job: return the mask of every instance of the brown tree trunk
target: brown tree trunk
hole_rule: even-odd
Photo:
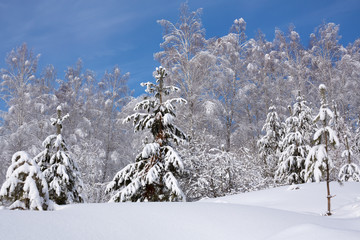
[[[330,185],[329,174],[330,176],[329,165],[327,161],[326,165],[327,179],[326,178],[327,192],[327,211],[326,215],[328,216],[332,215],[331,210],[331,199],[332,197],[330,193]]]
[[[331,210],[331,199],[332,197],[330,191],[330,172],[328,158],[326,160],[326,177],[327,195],[327,211],[326,215],[329,216],[331,216],[332,215]],[[326,153],[328,153],[328,140],[326,132],[325,134],[325,145]],[[326,125],[326,118],[324,121],[324,129]]]

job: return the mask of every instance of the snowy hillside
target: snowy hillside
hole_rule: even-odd
[[[360,239],[360,183],[346,183],[342,187],[337,183],[331,183],[332,193],[337,195],[332,200],[332,207],[334,215],[330,217],[321,216],[326,210],[326,188],[324,183],[316,184],[309,184],[299,185],[300,189],[296,190],[289,190],[289,186],[214,199],[208,199],[194,203],[127,203],[83,204],[71,205],[60,207],[55,211],[40,212],[36,211],[20,211],[0,210],[0,240],[18,240],[23,239],[34,240],[63,239],[70,240],[87,239],[102,239],[106,240],[119,239],[143,240],[148,239],[194,239],[198,240],[223,239],[243,239],[247,240],[258,239],[295,240],[330,239]]]

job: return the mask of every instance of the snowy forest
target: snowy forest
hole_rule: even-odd
[[[1,110],[0,139],[0,202],[12,208],[45,210],[51,208],[51,200],[57,204],[132,201],[194,201],[290,184],[325,181],[360,181],[360,59],[360,38],[345,47],[340,44],[340,26],[335,23],[321,23],[310,36],[300,36],[292,24],[285,32],[275,28],[274,39],[269,41],[260,30],[253,39],[246,34],[246,20],[236,18],[225,36],[206,39],[201,19],[201,9],[192,12],[185,3],[181,8],[178,21],[159,20],[158,24],[163,30],[163,41],[154,56],[160,67],[154,70],[153,78],[142,84],[143,93],[136,97],[129,87],[130,73],[125,73],[116,65],[99,77],[90,69],[85,69],[81,59],[68,67],[64,76],[59,76],[53,65],[38,70],[40,56],[25,43],[14,48],[5,58],[6,66],[0,73],[1,82],[0,95],[5,107]]]

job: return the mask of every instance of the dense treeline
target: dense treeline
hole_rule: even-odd
[[[328,104],[335,114],[335,120],[331,122],[340,140],[338,148],[331,153],[335,167],[331,174],[331,180],[337,179],[340,168],[346,163],[358,163],[360,154],[360,134],[359,130],[360,96],[357,92],[360,87],[360,38],[347,46],[340,45],[339,25],[332,23],[322,23],[310,36],[308,48],[304,46],[293,25],[284,32],[275,29],[275,38],[269,42],[259,30],[255,38],[249,39],[246,34],[246,22],[241,18],[235,20],[228,34],[222,37],[207,39],[201,21],[201,10],[191,12],[185,3],[181,8],[179,21],[175,23],[165,20],[157,21],[163,28],[162,50],[153,56],[167,69],[170,83],[181,90],[173,96],[186,99],[187,104],[177,109],[176,125],[182,128],[189,138],[189,144],[178,146],[185,165],[180,185],[188,200],[194,200],[204,197],[215,197],[238,192],[255,190],[277,184],[305,182],[305,160],[313,144],[313,135],[317,127],[312,121],[315,113],[321,106],[318,90],[320,84],[326,84]],[[54,115],[59,104],[70,117],[64,124],[63,134],[66,138],[68,147],[79,167],[83,182],[83,195],[86,201],[93,202],[107,201],[110,197],[105,195],[106,184],[112,179],[115,173],[133,160],[149,136],[133,133],[131,126],[122,123],[124,118],[133,113],[134,106],[149,96],[132,97],[127,86],[129,73],[123,74],[117,66],[98,79],[91,70],[84,70],[81,60],[67,70],[65,76],[57,76],[54,67],[50,65],[41,72],[37,71],[39,57],[24,44],[9,53],[6,58],[6,68],[1,70],[1,96],[7,107],[1,114],[2,123],[0,129],[0,182],[5,181],[5,173],[15,152],[26,151],[33,158],[43,150],[42,141],[54,131],[50,119]],[[290,139],[300,134],[306,140],[301,140],[301,153],[289,152],[291,148]],[[294,174],[286,175],[288,163],[284,163],[290,156],[296,156],[299,165]],[[306,105],[306,112],[300,113],[293,110]],[[348,152],[345,158],[341,157],[343,150]],[[308,123],[301,122],[300,119],[307,119]],[[308,176],[307,180],[315,180]]]
[[[53,66],[49,66],[41,73],[36,72],[39,58],[24,44],[9,53],[6,59],[7,69],[2,69],[1,95],[8,107],[7,111],[2,112],[1,141],[1,182],[5,177],[5,172],[11,161],[11,156],[18,151],[27,151],[33,158],[43,150],[42,143],[47,136],[55,133],[50,118],[56,116],[56,107],[61,106],[63,110],[71,116],[64,124],[63,134],[67,140],[67,144],[81,170],[83,177],[85,194],[89,197],[88,201],[102,201],[104,188],[103,183],[110,180],[117,169],[122,167],[133,157],[131,136],[124,125],[116,123],[121,117],[121,108],[131,100],[127,84],[129,73],[123,74],[116,65],[111,71],[105,73],[101,79],[96,79],[94,72],[82,69],[82,63],[80,59],[74,67],[68,67],[63,80],[58,80]]]

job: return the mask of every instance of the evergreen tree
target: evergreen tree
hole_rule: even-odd
[[[11,164],[7,171],[6,180],[3,184],[0,191],[0,200],[11,209],[20,209],[24,210],[28,209],[33,210],[47,210],[51,209],[51,201],[49,201],[48,185],[39,167],[34,160],[30,158],[26,152],[20,151],[13,155]]]
[[[34,158],[39,165],[49,185],[49,196],[51,200],[60,205],[64,204],[84,202],[80,193],[82,186],[82,182],[77,165],[67,147],[64,139],[61,134],[62,125],[63,121],[69,117],[69,113],[64,116],[61,115],[62,111],[61,106],[57,106],[57,118],[51,118],[52,125],[56,126],[56,135],[51,135],[46,138],[43,143],[45,150],[43,151]]]
[[[273,176],[280,152],[280,143],[283,137],[284,133],[283,125],[280,120],[276,111],[276,106],[271,106],[268,113],[267,118],[262,130],[266,132],[264,136],[257,142],[259,150],[258,151],[260,159],[262,160],[268,172],[267,173],[268,175]]]
[[[168,95],[172,92],[180,90],[173,86],[164,86],[164,80],[167,75],[164,67],[158,67],[154,76],[158,85],[150,82],[140,84],[147,87],[146,91],[150,94],[154,94],[155,98],[146,99],[137,104],[134,110],[139,111],[144,110],[145,114],[139,112],[127,117],[124,122],[133,121],[136,131],[140,130],[149,129],[153,137],[153,142],[146,144],[141,153],[137,155],[136,162],[128,165],[117,173],[112,181],[108,184],[106,192],[115,192],[110,201],[114,202],[133,201],[184,201],[185,197],[182,191],[179,187],[176,177],[183,169],[183,163],[180,156],[172,146],[171,141],[177,143],[184,142],[186,138],[185,134],[173,124],[175,117],[174,108],[174,102],[186,103],[185,99],[179,98],[170,99],[164,102],[163,95]]]
[[[304,138],[298,130],[298,124],[299,120],[295,116],[290,116],[286,121],[286,134],[281,144],[283,150],[281,153],[279,160],[279,165],[277,170],[275,173],[275,178],[280,181],[285,181],[290,184],[303,183],[304,181],[303,171],[305,167],[305,159],[308,151],[308,147],[305,143]]]
[[[328,104],[326,98],[326,88],[324,84],[320,84],[319,88],[321,99],[321,105],[320,109],[319,114],[315,117],[314,122],[320,122],[319,125],[320,125],[314,135],[314,140],[315,144],[310,151],[306,159],[305,166],[305,176],[306,182],[314,178],[316,182],[320,182],[321,178],[325,175],[326,180],[328,205],[327,206],[327,216],[331,215],[331,198],[333,197],[330,193],[330,172],[333,167],[333,163],[329,155],[329,151],[331,146],[337,146],[339,143],[336,133],[331,127],[332,123],[333,123],[334,113],[328,108]]]
[[[304,174],[305,164],[305,160],[310,149],[310,137],[312,124],[311,115],[311,109],[307,105],[305,99],[304,101],[299,92],[296,103],[294,104],[292,114],[285,122],[286,124],[285,136],[281,143],[281,147],[282,151],[280,156],[278,168],[275,174],[276,179],[290,183],[305,183]]]
[[[304,139],[306,142],[306,144],[311,145],[312,139],[312,137],[314,133],[314,125],[312,113],[312,110],[308,105],[307,101],[301,96],[300,92],[298,92],[298,96],[297,97],[296,102],[293,107],[292,112],[293,116],[297,117],[298,119],[298,128],[299,132],[303,135]]]
[[[354,163],[351,162],[351,157],[353,154],[349,146],[348,138],[345,134],[345,142],[346,150],[342,153],[342,157],[346,157],[347,159],[347,163],[341,167],[338,177],[340,181],[353,181],[360,182],[360,169],[358,165]]]

